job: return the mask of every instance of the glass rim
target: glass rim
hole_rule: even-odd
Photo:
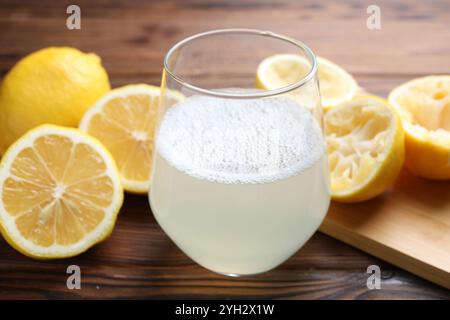
[[[315,54],[313,52],[307,45],[300,41],[294,39],[274,32],[255,29],[234,28],[230,29],[218,29],[195,34],[184,39],[178,42],[171,47],[165,56],[164,61],[164,71],[174,80],[183,86],[188,88],[192,91],[206,95],[222,98],[258,98],[274,96],[288,93],[301,87],[313,79],[314,76],[317,72],[317,62]],[[269,37],[280,40],[291,44],[302,50],[306,53],[307,57],[312,63],[310,69],[306,75],[299,80],[286,86],[275,89],[252,93],[232,93],[220,91],[212,89],[206,89],[192,84],[177,75],[169,68],[169,60],[175,52],[189,43],[197,39],[213,35],[219,35],[221,34],[242,34]]]

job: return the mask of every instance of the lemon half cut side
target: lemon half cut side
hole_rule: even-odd
[[[31,130],[14,143],[7,151],[1,161],[0,174],[0,228],[4,237],[10,245],[27,256],[40,259],[65,258],[79,254],[109,236],[112,231],[123,200],[123,191],[117,169],[112,157],[100,142],[77,129],[67,128],[51,125],[44,125]]]
[[[85,113],[80,123],[80,129],[99,139],[112,154],[116,162],[121,176],[124,189],[129,192],[140,194],[147,194],[150,184],[151,165],[154,142],[154,134],[158,109],[160,101],[160,87],[143,84],[134,84],[114,89],[107,94]],[[164,105],[169,106],[178,102],[184,98],[182,94],[175,91],[164,90]]]
[[[263,60],[258,67],[256,78],[256,86],[261,89],[270,90],[278,89],[294,83],[300,80],[306,76],[310,70],[311,66],[307,59],[302,56],[295,54],[278,54],[269,57]],[[325,108],[329,108],[351,99],[358,93],[359,89],[358,85],[354,78],[346,71],[336,64],[322,57],[317,57],[318,67],[318,73],[322,106]]]

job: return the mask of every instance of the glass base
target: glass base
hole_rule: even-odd
[[[204,267],[205,266],[199,265],[209,271],[214,273],[220,275],[232,278],[233,278],[251,277],[267,273],[274,269],[274,268],[264,271],[248,274],[229,273],[220,272],[209,269]]]

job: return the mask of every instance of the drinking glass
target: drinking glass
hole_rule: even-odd
[[[155,144],[149,198],[153,214],[161,227],[179,248],[201,266],[218,273],[235,276],[261,273],[275,268],[300,249],[319,227],[325,217],[330,201],[328,165],[322,125],[322,115],[317,75],[317,63],[314,54],[305,44],[285,36],[266,31],[242,29],[225,29],[206,32],[189,37],[175,44],[165,57],[157,124],[155,132]],[[294,54],[303,61],[303,68],[293,65],[280,65],[272,68],[270,63],[259,64],[267,58],[278,54]],[[261,77],[256,82],[257,69]]]

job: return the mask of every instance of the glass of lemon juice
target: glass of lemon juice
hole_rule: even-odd
[[[302,247],[319,227],[325,216],[330,202],[329,177],[317,75],[317,63],[313,52],[304,44],[287,37],[270,32],[244,29],[228,29],[206,32],[192,36],[176,44],[170,49],[165,58],[149,198],[153,213],[160,226],[182,251],[203,267],[222,274],[233,275],[245,275],[265,272],[281,264]],[[279,69],[276,75],[265,72],[264,59],[280,53],[298,55],[304,62],[304,68],[299,68],[297,77],[290,79],[275,79],[284,71]],[[264,89],[264,77],[272,77],[271,82],[280,82],[279,88]]]

